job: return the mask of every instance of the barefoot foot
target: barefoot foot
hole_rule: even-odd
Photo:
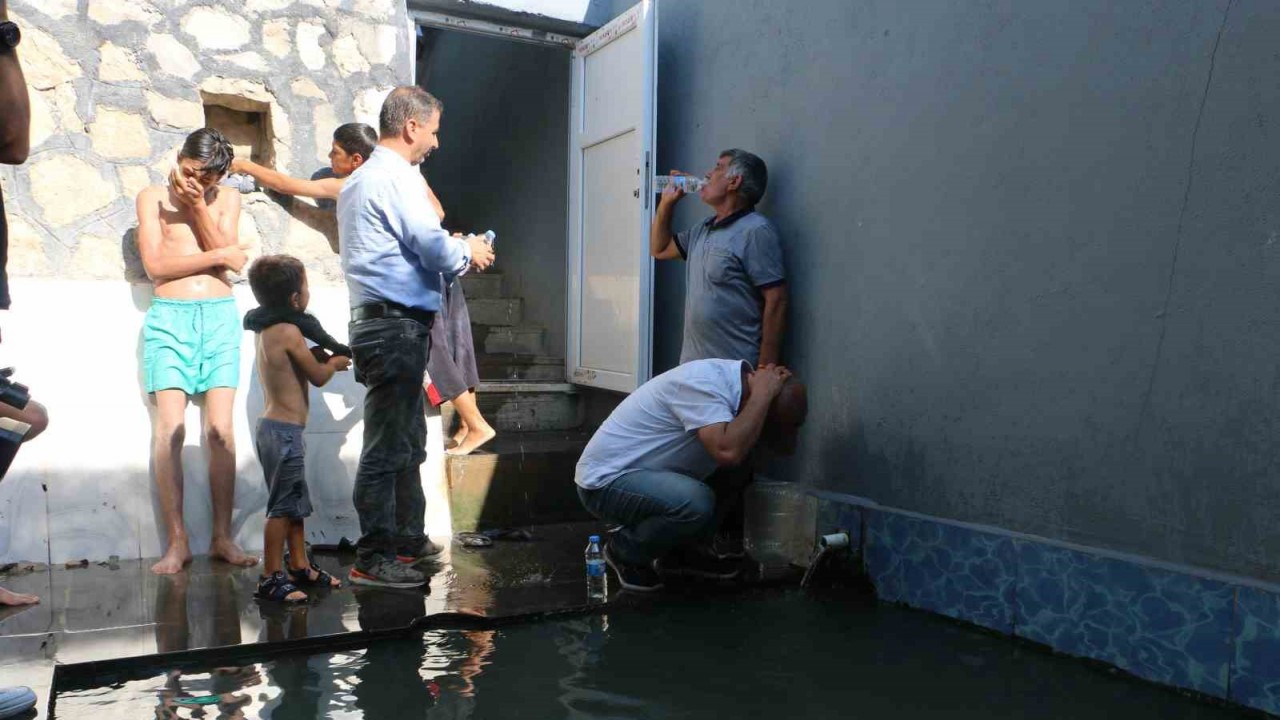
[[[0,605],[7,606],[22,606],[38,604],[40,601],[38,596],[27,594],[16,593],[0,587]]]
[[[474,451],[495,437],[497,433],[490,425],[485,427],[472,429],[467,434],[464,440],[455,448],[445,451],[451,455],[462,456],[467,455]]]
[[[239,546],[229,539],[221,538],[212,541],[210,548],[210,558],[219,559],[235,566],[244,567],[254,566],[259,562],[259,558],[246,554]]]
[[[167,551],[160,561],[154,564],[151,569],[153,573],[161,575],[170,575],[179,573],[191,561],[192,557],[186,537],[172,541]]]

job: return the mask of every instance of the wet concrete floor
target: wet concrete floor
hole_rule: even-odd
[[[588,605],[582,555],[588,535],[604,530],[594,522],[533,527],[534,540],[496,540],[491,548],[473,549],[454,543],[440,563],[426,567],[434,572],[427,587],[413,591],[352,587],[314,592],[305,606],[292,608],[256,601],[252,595],[260,569],[238,568],[198,557],[183,574],[161,577],[149,573],[150,561],[124,561],[113,567],[95,564],[75,569],[61,568],[0,577],[0,587],[41,596],[39,606],[0,610],[0,685],[30,685],[40,697],[37,717],[44,717],[55,665],[64,666],[59,672],[91,672],[126,659],[166,654],[166,663],[216,655],[215,649],[241,648],[254,653],[272,646],[320,646],[342,638],[354,641],[362,635],[393,634],[426,625],[467,625],[584,608]],[[331,573],[344,578],[355,556],[350,553],[315,553],[316,562]]]

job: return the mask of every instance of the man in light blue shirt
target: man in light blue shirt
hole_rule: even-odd
[[[339,194],[337,211],[342,265],[349,288],[352,317],[350,335],[357,380],[366,386],[363,447],[355,481],[354,500],[361,527],[356,562],[348,577],[353,584],[415,588],[427,578],[413,566],[442,552],[424,533],[425,498],[421,486],[420,466],[425,460],[426,431],[422,380],[430,350],[429,333],[441,303],[441,273],[457,273],[471,267],[482,271],[492,263],[495,255],[482,238],[454,238],[442,229],[417,166],[436,147],[442,105],[422,88],[408,86],[394,89],[381,108],[379,144],[367,161],[348,178]]]

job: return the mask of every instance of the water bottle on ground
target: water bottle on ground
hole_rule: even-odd
[[[607,576],[606,565],[601,548],[599,535],[591,535],[585,552],[588,598],[594,600],[607,600]]]
[[[706,183],[704,179],[693,176],[685,175],[678,175],[674,176],[657,176],[655,179],[655,190],[659,195],[669,186],[673,185],[688,194],[693,194],[699,192]]]

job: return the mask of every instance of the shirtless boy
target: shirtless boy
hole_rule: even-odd
[[[339,587],[341,582],[316,566],[306,554],[304,520],[313,512],[304,471],[305,444],[303,435],[309,411],[309,383],[318,387],[325,385],[335,373],[349,369],[350,357],[330,354],[318,346],[309,349],[299,326],[283,320],[261,329],[257,334],[256,357],[266,404],[256,430],[255,444],[269,490],[264,540],[264,568],[255,595],[258,599],[280,602],[302,602],[308,598],[301,586]],[[304,313],[310,298],[303,263],[286,254],[259,258],[248,271],[251,288],[262,309]],[[283,554],[286,541],[289,547],[289,567],[284,566]]]
[[[235,545],[230,532],[236,472],[232,417],[233,403],[238,380],[242,330],[227,271],[239,272],[248,260],[238,237],[240,198],[236,191],[217,185],[227,173],[234,153],[227,139],[216,130],[205,128],[192,133],[183,144],[167,186],[151,186],[137,197],[137,242],[144,268],[153,282],[155,297],[144,321],[144,386],[156,404],[152,451],[158,494],[168,537],[167,551],[151,570],[159,574],[179,573],[192,557],[182,513],[184,488],[181,455],[185,434],[185,410],[189,397],[205,395],[203,436],[208,457],[213,516],[210,556],[236,565],[251,566],[258,562]]]

